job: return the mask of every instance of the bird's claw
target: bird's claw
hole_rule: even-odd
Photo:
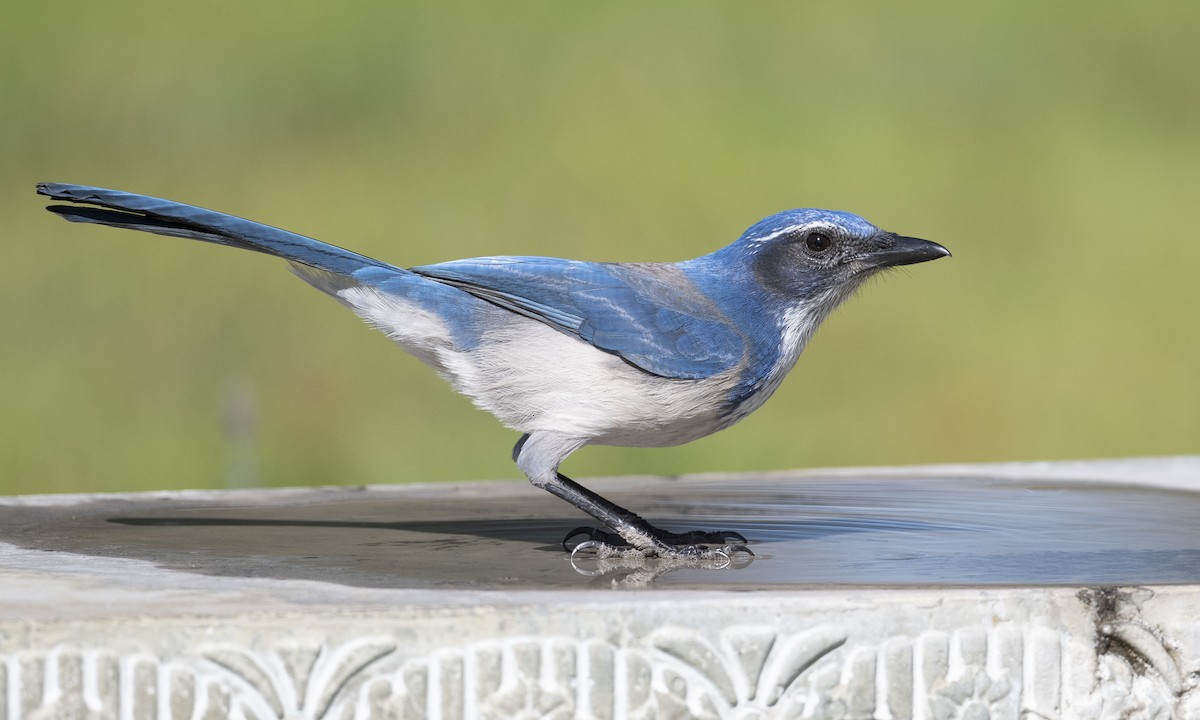
[[[580,526],[569,532],[563,539],[561,544],[564,550],[572,555],[586,545],[590,548],[595,548],[600,545],[607,546],[611,548],[629,548],[630,544],[617,534],[586,526]],[[571,542],[577,538],[584,538],[575,543]]]
[[[563,549],[574,558],[590,554],[600,558],[626,557],[633,556],[673,559],[723,560],[732,565],[736,556],[754,557],[754,553],[747,547],[748,540],[739,533],[731,531],[692,531],[681,533],[660,532],[650,537],[651,543],[649,548],[644,550],[635,546],[618,534],[582,525],[568,533],[562,541]]]

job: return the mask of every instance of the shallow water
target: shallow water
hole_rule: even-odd
[[[761,480],[653,480],[639,485],[594,483],[593,488],[667,529],[735,530],[750,539],[754,560],[729,569],[671,568],[653,578],[654,587],[731,588],[828,586],[1127,585],[1200,582],[1200,494],[1119,486],[942,478],[805,478]],[[181,500],[124,498],[70,507],[0,507],[0,541],[48,550],[148,560],[164,567],[200,574],[304,579],[376,588],[488,588],[607,587],[630,576],[629,566],[589,576],[597,566],[572,562],[559,545],[564,534],[588,520],[554,498],[516,483],[475,486],[467,491],[405,493],[404,488],[318,491],[308,496],[233,504],[231,495]]]

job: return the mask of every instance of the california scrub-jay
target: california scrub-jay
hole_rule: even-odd
[[[734,532],[665,532],[560,474],[557,468],[571,453],[589,444],[656,448],[682,444],[727,428],[761,406],[780,384],[821,322],[869,276],[887,268],[938,259],[951,253],[936,243],[886,232],[854,214],[816,209],[791,209],[758,221],[733,243],[710,254],[677,263],[600,263],[542,257],[484,257],[403,269],[313,239],[251,221],[171,201],[96,187],[43,183],[36,190],[56,200],[99,206],[51,205],[47,209],[70,221],[94,223],[204,241],[283,257],[300,278],[340,301],[509,427],[522,433],[512,458],[530,481],[594,517],[617,534],[582,530],[596,541],[631,546],[645,555],[710,557],[725,551],[706,546],[747,542]]]

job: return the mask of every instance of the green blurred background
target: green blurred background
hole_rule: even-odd
[[[832,316],[778,394],[749,420],[715,437],[667,450],[588,449],[564,466],[571,475],[759,470],[817,466],[1013,460],[1188,453],[1200,451],[1200,245],[1195,238],[1200,162],[1200,4],[1193,2],[657,3],[113,2],[18,3],[0,26],[0,212],[4,258],[0,328],[0,493],[373,483],[520,477],[507,456],[515,435],[453,393],[431,372],[267,257],[167,238],[65,224],[44,212],[33,184],[46,180],[94,184],[168,197],[275,224],[406,266],[485,254],[537,254],[634,261],[683,259],[723,246],[759,217],[793,206],[854,210],[886,228],[943,242],[956,257],[890,274]]]

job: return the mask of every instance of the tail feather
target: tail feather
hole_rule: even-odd
[[[47,209],[71,222],[91,223],[191,239],[260,252],[287,259],[293,272],[310,285],[330,295],[447,378],[457,378],[447,358],[478,343],[477,315],[493,306],[461,290],[403,269],[297,234],[233,216],[167,200],[113,190],[75,185],[45,183],[37,185],[38,194],[81,205],[51,205]]]
[[[103,188],[55,183],[42,183],[37,186],[38,193],[56,200],[78,203],[83,205],[50,205],[47,209],[71,222],[92,223],[202,241],[274,255],[302,265],[340,275],[350,275],[356,271],[371,267],[395,270],[394,266],[308,237],[241,218],[168,200]]]

